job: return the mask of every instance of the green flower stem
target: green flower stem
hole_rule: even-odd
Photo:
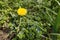
[[[18,28],[18,32],[19,34],[21,23],[21,16],[20,16]]]

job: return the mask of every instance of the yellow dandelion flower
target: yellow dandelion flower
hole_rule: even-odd
[[[18,15],[23,16],[27,14],[27,9],[23,8],[19,8],[17,11]]]

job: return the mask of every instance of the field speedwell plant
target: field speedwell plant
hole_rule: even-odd
[[[53,27],[53,26],[55,22],[56,17],[58,13],[58,10],[60,7],[58,4],[59,4],[60,0],[56,1],[58,0],[0,0],[0,27],[6,27],[11,29],[11,32],[15,32],[17,34],[10,40],[52,40],[52,36],[50,35],[53,35],[53,31],[54,29],[55,31],[55,26],[53,30]],[[56,39],[60,40],[59,38],[60,38],[59,36],[57,36],[58,38]],[[59,32],[60,32],[60,31],[58,28]]]

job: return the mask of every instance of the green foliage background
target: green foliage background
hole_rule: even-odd
[[[52,29],[55,22],[56,17],[60,7],[59,6],[60,4],[58,4],[59,1],[60,3],[60,0],[55,1],[57,0],[0,0],[0,27],[6,27],[10,28],[12,32],[16,32],[17,33],[16,36],[11,40],[44,40],[42,39],[46,38],[46,40],[52,40],[51,36],[50,38],[50,33],[48,33],[52,30],[54,29]],[[19,16],[17,13],[17,9],[20,7],[22,7],[27,9],[28,11],[27,15],[25,16]],[[43,35],[45,34],[49,36],[47,36]],[[59,40],[59,36],[58,35],[58,40]],[[19,34],[18,32],[19,29]],[[51,30],[50,31],[50,29],[51,29]],[[57,2],[57,1],[58,1],[58,2]]]

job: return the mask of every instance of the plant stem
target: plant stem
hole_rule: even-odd
[[[58,31],[60,24],[60,8],[59,8],[57,16],[55,23],[53,27],[53,33],[58,33]],[[57,36],[55,36],[57,35],[53,36],[52,40],[53,38],[53,40],[57,40]]]

